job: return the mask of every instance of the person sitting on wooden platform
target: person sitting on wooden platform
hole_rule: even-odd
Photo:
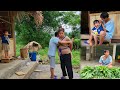
[[[93,45],[92,40],[93,39],[94,39],[95,45],[96,47],[98,42],[98,38],[99,36],[101,31],[103,31],[103,28],[100,22],[98,21],[100,20],[94,20],[93,22],[94,26],[91,31],[90,37],[89,40],[90,43],[89,43],[91,47]]]
[[[99,40],[100,38],[99,42],[99,46],[100,45],[104,44],[102,43],[106,41],[110,43],[111,43],[111,38],[112,40],[115,29],[114,22],[110,17],[109,19],[109,14],[106,12],[102,12],[100,16],[101,20],[98,21],[102,24],[103,29],[104,30],[100,32]],[[90,40],[88,40],[84,42],[87,44],[90,44]]]
[[[100,16],[101,20],[100,21],[102,24],[102,28],[103,26],[104,31],[101,31],[100,36],[100,40],[99,45],[103,45],[101,44],[105,41],[111,41],[111,40],[113,36],[115,27],[114,26],[114,22],[110,17],[109,19],[109,14],[106,12],[102,12]]]

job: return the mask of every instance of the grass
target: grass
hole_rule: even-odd
[[[73,57],[72,62],[73,67],[79,67],[80,65],[80,50],[73,50],[72,53]],[[46,60],[48,57],[47,53],[48,55],[48,47],[47,47],[43,49],[42,49],[39,51],[40,57],[42,60]],[[19,44],[17,42],[16,47],[16,55],[19,56],[20,56],[20,48],[21,48],[25,45]],[[59,57],[57,52],[56,51],[56,55],[55,59],[56,57],[56,62],[57,64],[60,63]]]
[[[23,46],[25,45],[16,43],[16,56],[20,56],[20,49],[24,47]]]

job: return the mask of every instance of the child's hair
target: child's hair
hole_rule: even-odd
[[[6,30],[2,33],[5,33],[9,31]]]
[[[110,50],[104,50],[104,54],[108,51]]]
[[[109,17],[109,14],[106,12],[102,12],[100,16],[100,17],[104,19]]]
[[[100,23],[99,20],[95,20],[94,19],[93,24]]]
[[[58,35],[60,31],[63,31],[64,33],[64,28],[59,28],[58,33]]]
[[[59,36],[58,35],[58,32],[55,32],[55,37]]]

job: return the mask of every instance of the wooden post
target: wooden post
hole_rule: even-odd
[[[91,57],[89,56],[91,55],[90,52],[90,46],[86,46],[86,60],[89,61]]]
[[[113,65],[115,65],[115,61],[116,49],[116,44],[113,44]]]
[[[94,47],[92,45],[90,48],[90,56],[91,56],[90,60],[93,60],[94,56]]]
[[[16,40],[15,37],[16,39],[15,34],[15,29],[14,31],[15,28],[14,23],[15,23],[13,14],[14,13],[10,12],[11,21],[12,25],[11,24],[12,34],[14,45],[14,56],[16,56]]]

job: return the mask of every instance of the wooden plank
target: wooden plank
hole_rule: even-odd
[[[90,32],[93,27],[94,27],[93,22],[96,18],[96,16],[91,16],[90,14],[90,26],[89,24],[90,28]]]
[[[120,38],[120,13],[118,14],[116,14],[116,23],[117,21],[116,26],[116,31],[115,36],[119,36]]]
[[[109,14],[120,14],[120,11],[111,11],[109,12],[107,13]],[[96,16],[97,14],[97,16],[101,14],[102,13],[90,13],[91,16]]]
[[[113,39],[112,38],[111,43],[120,43],[120,39]]]
[[[89,39],[90,35],[88,34],[81,34],[80,37],[81,35],[81,39]]]

